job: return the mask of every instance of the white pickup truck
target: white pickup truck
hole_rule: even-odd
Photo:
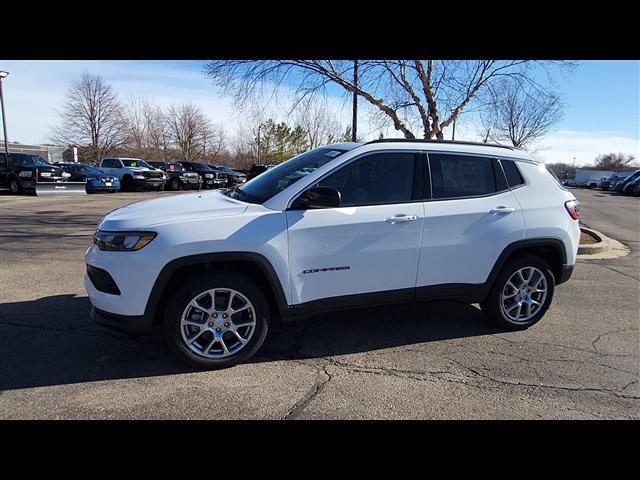
[[[119,177],[122,191],[130,191],[139,188],[151,188],[157,190],[163,190],[166,180],[165,174],[161,171],[154,168],[143,160],[134,158],[109,157],[102,160],[99,167],[103,172]]]

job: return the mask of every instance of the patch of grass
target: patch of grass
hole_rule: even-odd
[[[580,245],[590,244],[594,244],[599,242],[599,240],[587,232],[581,231],[580,241]]]

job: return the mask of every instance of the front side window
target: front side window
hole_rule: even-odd
[[[449,199],[489,195],[497,192],[496,181],[496,169],[494,165],[494,159],[486,157],[479,157],[455,154],[429,154],[429,160],[431,175],[432,199]]]
[[[317,185],[335,188],[341,193],[341,206],[360,206],[401,203],[411,201],[412,197],[415,157],[414,153],[405,153],[386,152],[372,154],[356,160],[326,177]]]

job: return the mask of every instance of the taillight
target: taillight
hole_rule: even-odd
[[[565,202],[565,207],[572,219],[577,220],[579,219],[579,202],[576,200],[572,200]]]

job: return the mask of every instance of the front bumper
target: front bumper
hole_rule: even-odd
[[[90,314],[91,319],[97,323],[106,327],[129,333],[147,333],[151,331],[153,327],[153,319],[144,315],[138,316],[129,316],[110,313],[96,308],[92,306]]]
[[[111,186],[106,184],[101,181],[88,181],[86,187],[87,191],[103,191],[116,190],[120,190],[121,186],[120,182],[116,179],[116,180],[111,182]]]
[[[160,186],[165,184],[165,180],[161,178],[156,179],[156,178],[137,179],[133,178],[134,182],[136,186],[141,187],[152,188]]]

